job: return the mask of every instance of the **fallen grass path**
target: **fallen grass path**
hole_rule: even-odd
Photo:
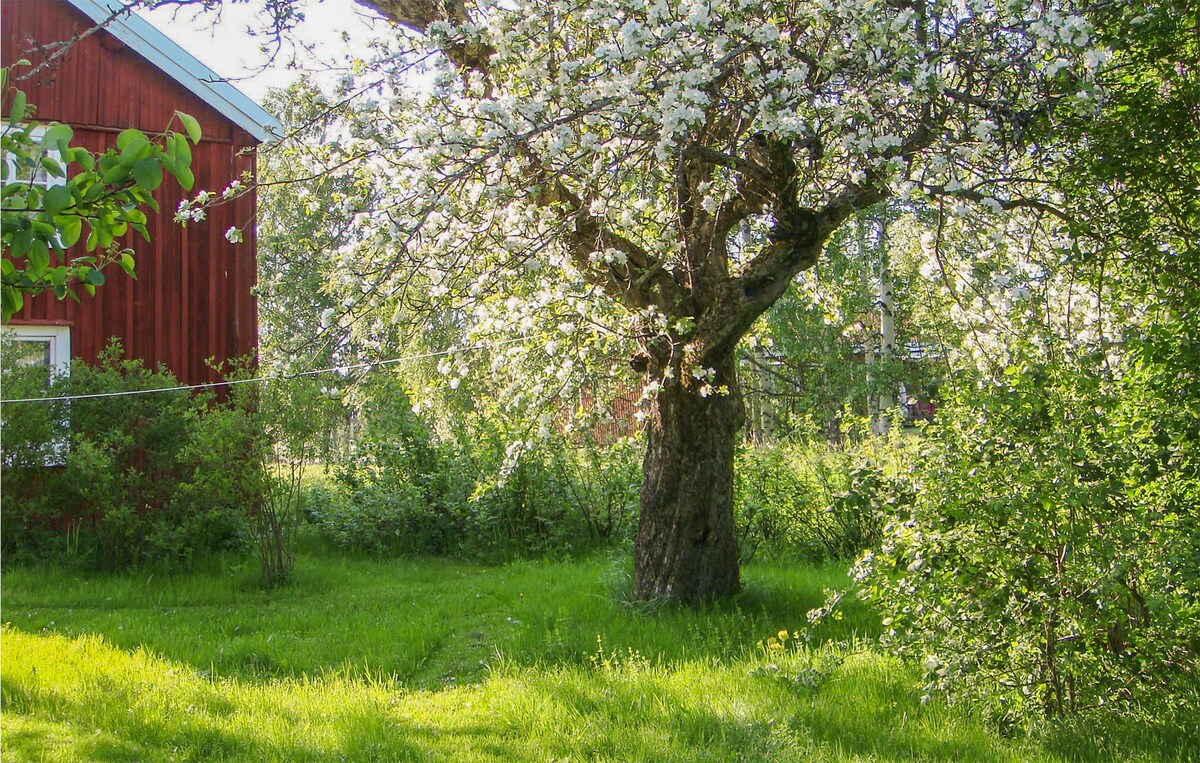
[[[920,703],[919,676],[893,659],[845,643],[875,627],[870,613],[854,609],[812,649],[764,653],[754,643],[797,622],[842,575],[840,570],[757,565],[746,570],[747,591],[733,602],[702,610],[648,611],[622,603],[624,559],[482,567],[446,561],[379,561],[315,555],[302,558],[297,585],[267,594],[254,587],[250,569],[224,568],[189,575],[85,577],[52,570],[6,570],[3,578],[5,627],[0,632],[0,742],[4,761],[694,761],[1009,760],[1184,759],[1184,754],[1158,756],[1160,737],[1107,729],[1104,744],[1066,739],[1001,738],[968,713],[940,702]]]

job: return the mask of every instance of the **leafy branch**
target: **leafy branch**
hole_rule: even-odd
[[[0,166],[0,217],[3,258],[0,262],[0,295],[4,322],[22,309],[26,298],[51,290],[57,299],[77,298],[76,287],[91,295],[106,280],[102,270],[113,263],[135,278],[134,250],[121,247],[118,240],[132,229],[149,241],[146,210],[159,211],[153,195],[168,173],[182,188],[190,190],[194,183],[191,148],[202,138],[199,124],[191,115],[175,112],[184,132],[166,131],[153,139],[137,129],[124,130],[117,136],[115,148],[96,154],[71,144],[75,132],[66,124],[25,121],[35,113],[21,90],[7,87],[9,69],[0,69],[0,86],[5,102],[2,141],[3,162]],[[69,257],[68,250],[78,245],[87,252],[83,256]]]

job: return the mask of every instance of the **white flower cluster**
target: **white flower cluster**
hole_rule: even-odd
[[[447,360],[438,368],[445,387],[490,383],[510,410],[538,410],[582,392],[581,369],[627,364],[635,340],[681,335],[679,309],[649,290],[633,310],[613,300],[612,280],[643,288],[661,272],[686,285],[689,271],[676,186],[683,155],[699,142],[732,158],[748,157],[756,134],[794,142],[800,203],[819,209],[853,183],[887,181],[901,199],[920,205],[933,193],[950,196],[951,227],[966,232],[981,210],[997,215],[1011,197],[1004,182],[1028,169],[1010,115],[1033,108],[1042,95],[1101,97],[1092,80],[1107,59],[1070,0],[1045,0],[1035,15],[1026,4],[977,0],[939,6],[922,16],[884,0],[825,0],[797,5],[773,0],[591,0],[570,4],[483,1],[477,25],[433,24],[428,45],[475,39],[493,51],[487,76],[461,74],[445,57],[431,57],[409,81],[396,74],[391,48],[384,52],[388,85],[378,90],[379,104],[361,122],[341,129],[323,162],[345,168],[334,192],[302,200],[314,211],[331,205],[352,220],[348,245],[336,252],[337,286],[385,323],[406,317],[404,302],[418,290],[465,344],[520,340],[473,357],[479,371],[471,375],[468,361]],[[1032,272],[992,270],[980,285],[965,267],[947,279],[953,287],[979,286],[990,296],[979,306],[964,297],[965,322],[995,310],[1028,310],[1045,287]],[[731,167],[716,167],[701,185],[696,214],[719,215],[737,200],[742,180]],[[728,270],[736,275],[762,251],[771,221],[763,215],[730,250]],[[815,281],[804,287],[833,323],[849,311]],[[710,377],[695,378],[706,394],[720,393]],[[179,209],[189,220],[204,212],[189,202]],[[365,320],[354,329],[370,336],[380,328]]]
[[[199,222],[206,219],[207,212],[203,202],[194,202],[187,199],[182,199],[179,204],[174,219],[175,223],[185,224],[190,221],[193,222]]]

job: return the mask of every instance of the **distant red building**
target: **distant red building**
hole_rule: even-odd
[[[192,115],[201,124],[203,139],[193,149],[194,188],[220,192],[245,173],[256,172],[255,147],[279,131],[279,122],[148,23],[133,14],[118,15],[102,31],[82,36],[122,7],[118,0],[7,0],[0,15],[3,67],[25,58],[36,67],[55,53],[54,43],[76,40],[65,54],[24,80],[28,67],[18,67],[10,73],[12,83],[24,91],[39,123],[58,121],[74,127],[74,144],[98,152],[114,146],[118,132],[129,127],[157,135],[169,126],[176,110]],[[132,233],[122,243],[136,251],[136,281],[114,268],[95,296],[59,301],[47,292],[31,299],[4,329],[19,340],[46,343],[51,364],[61,364],[69,357],[92,361],[113,336],[122,342],[127,357],[144,360],[149,367],[165,364],[184,384],[217,380],[205,359],[221,360],[254,353],[257,346],[255,217],[257,200],[253,192],[209,210],[207,219],[182,227],[173,220],[180,202],[188,194],[168,179],[155,193],[161,212],[148,220],[149,242]],[[245,231],[243,243],[230,244],[224,232],[235,226]]]

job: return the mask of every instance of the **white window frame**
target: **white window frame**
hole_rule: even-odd
[[[30,132],[31,139],[40,146],[40,150],[38,155],[39,163],[34,169],[31,177],[22,179],[17,178],[19,168],[13,156],[8,154],[4,155],[3,159],[8,171],[7,183],[19,182],[46,189],[60,185],[65,185],[67,178],[51,176],[40,164],[40,157],[54,158],[61,166],[62,162],[61,152],[56,149],[48,149],[41,145],[47,130],[46,125],[39,125]],[[3,123],[3,129],[7,131],[16,127],[16,123]]]
[[[3,327],[3,339],[14,342],[43,343],[48,344],[49,366],[50,379],[69,376],[71,361],[71,326],[65,325],[12,324]],[[65,463],[65,457],[68,447],[68,440],[65,433],[69,426],[68,413],[62,421],[64,434],[62,438],[53,440],[43,455],[43,461],[46,466],[60,466]]]
[[[71,347],[70,326],[60,325],[15,324],[5,326],[3,330],[5,338],[17,342],[43,342],[49,344],[50,366],[51,377],[68,376],[70,371]]]
[[[3,157],[8,177],[5,183],[20,182],[31,187],[36,186],[44,191],[57,186],[67,185],[67,178],[53,176],[41,166],[40,159],[44,157],[54,159],[66,171],[63,161],[61,152],[56,149],[46,148],[42,143],[48,128],[44,125],[37,125],[30,133],[30,137],[40,148],[37,165],[33,169],[33,174],[28,178],[18,180],[17,176],[19,168],[13,155],[6,153]],[[61,234],[56,233],[52,243],[61,249]],[[4,123],[2,128],[6,131],[20,124]]]

